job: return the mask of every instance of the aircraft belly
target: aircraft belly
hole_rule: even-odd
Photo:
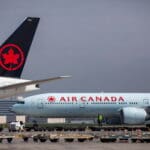
[[[29,86],[17,88],[10,89],[4,90],[0,90],[0,98],[5,98],[17,95],[32,91],[40,89],[34,86],[36,85],[29,85]]]
[[[60,106],[59,104],[59,106],[56,104],[57,105],[53,104],[49,104],[52,106],[46,106],[44,109],[43,115],[49,117],[64,117],[69,116],[70,111],[71,112],[70,108],[66,108],[65,106]]]
[[[93,114],[94,117],[96,114],[96,118],[98,114],[100,114],[107,117],[110,116],[116,116],[117,115],[118,117],[119,113],[118,111],[119,107],[118,109],[117,105],[113,107],[109,105],[103,106],[105,105],[97,105],[91,106],[91,105],[88,107],[87,108],[90,115],[90,113]]]
[[[44,107],[42,115],[46,117],[64,117],[68,118],[73,117],[97,117],[98,114],[101,114],[107,117],[108,116],[118,116],[119,114],[120,113],[116,110],[119,108],[115,107],[111,108],[112,107],[95,106],[86,106],[82,107],[79,105],[70,105],[72,104],[65,105],[53,104],[49,104],[49,106],[46,106]]]

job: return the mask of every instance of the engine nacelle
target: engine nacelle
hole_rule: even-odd
[[[126,107],[121,110],[121,115],[123,122],[123,123],[128,124],[143,124],[146,120],[147,115],[146,111],[142,108],[128,107]]]

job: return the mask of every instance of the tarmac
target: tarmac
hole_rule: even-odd
[[[30,141],[26,143],[20,139],[21,140],[16,140],[12,142],[14,143],[8,143],[4,141],[4,142],[0,144],[0,150],[35,150],[42,150],[40,149],[47,150],[121,150],[119,149],[124,150],[149,150],[150,146],[150,144],[144,143],[101,143],[97,141],[90,141],[82,143],[76,142],[76,141],[71,143],[61,142],[56,143],[52,143],[49,141],[48,141],[44,143],[35,143],[32,141]]]
[[[100,138],[95,138],[92,140],[86,140],[83,142],[79,142],[77,138],[77,137],[73,139],[75,140],[71,142],[67,141],[64,140],[65,136],[62,136],[67,134],[69,134],[68,133],[73,136],[73,135],[77,134],[78,136],[78,132],[23,132],[19,133],[15,132],[16,133],[10,133],[7,131],[3,132],[2,131],[1,135],[11,135],[11,134],[16,137],[11,141],[13,142],[9,143],[8,142],[6,138],[0,143],[0,150],[149,150],[150,148],[150,143],[141,143],[140,141],[136,141],[136,143],[132,143],[131,140],[126,141],[126,140],[119,141],[119,140],[113,143],[114,142],[108,143],[103,143],[101,140],[100,142]],[[39,139],[36,143],[33,139],[33,137],[30,137],[28,141],[24,141],[23,137],[19,135],[21,134],[26,135],[31,135],[38,134],[40,133],[51,134],[51,135],[58,133],[58,135],[60,135],[59,141],[57,142],[53,142],[48,139],[44,142],[41,142]],[[100,132],[91,132],[96,135]],[[85,134],[85,132],[79,132],[80,134],[83,133]],[[116,134],[120,134],[119,132],[115,132]],[[149,132],[145,132],[149,134],[147,135],[150,135]],[[51,136],[51,137],[52,138],[54,136]],[[104,132],[105,134],[107,133],[105,132]],[[110,132],[111,134],[113,133],[111,132]],[[66,136],[69,137],[71,136]]]

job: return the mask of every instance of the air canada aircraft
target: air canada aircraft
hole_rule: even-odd
[[[104,116],[105,117],[120,117],[122,123],[127,124],[144,124],[145,122],[150,120],[150,93],[48,93],[44,94],[36,95],[24,98],[24,100],[20,101],[12,107],[12,111],[16,112],[17,114],[21,114],[30,116],[39,117],[61,117],[70,118],[79,117],[77,118],[86,117],[96,117],[100,114]]]
[[[69,76],[61,76],[50,78],[39,80],[31,80],[19,79],[23,70],[27,57],[33,38],[37,27],[39,22],[39,18],[29,17],[25,19],[25,20],[5,42],[0,46],[0,99],[5,98],[32,91],[40,89],[39,88],[39,84],[42,83],[51,81],[64,78]]]

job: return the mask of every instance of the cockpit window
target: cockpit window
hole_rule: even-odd
[[[17,101],[17,104],[25,104],[25,102],[23,101]]]

